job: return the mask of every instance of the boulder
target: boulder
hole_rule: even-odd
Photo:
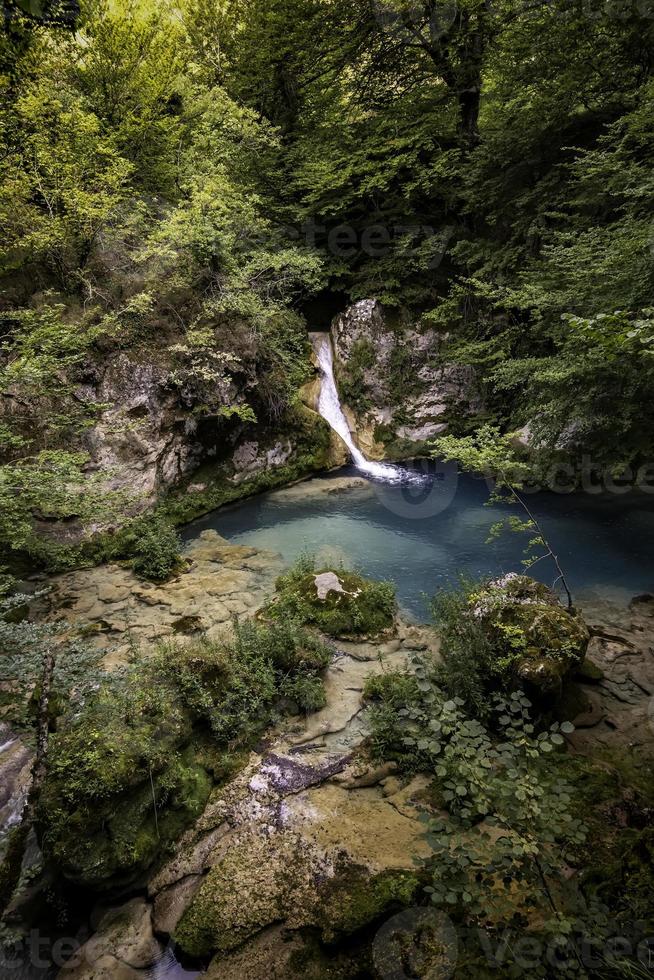
[[[375,299],[364,299],[350,306],[334,319],[331,330],[335,355],[335,373],[350,428],[357,433],[360,448],[369,458],[380,459],[385,455],[406,456],[424,449],[428,441],[446,431],[449,412],[455,407],[458,414],[474,413],[482,407],[474,369],[465,366],[449,364],[444,360],[443,347],[446,337],[435,330],[418,322],[405,311],[390,311]]]
[[[266,608],[265,612],[273,617],[289,615],[307,625],[315,627],[329,636],[346,638],[351,637],[360,638],[364,636],[377,637],[395,630],[396,603],[392,587],[386,583],[369,581],[355,573],[342,570],[326,569],[317,572],[305,571],[296,568],[278,579],[276,597]]]
[[[490,583],[468,597],[471,613],[479,621],[492,649],[492,671],[506,682],[518,681],[530,692],[542,695],[551,695],[559,692],[563,678],[583,663],[590,638],[589,631],[581,617],[565,609],[550,588],[526,576],[511,574]]]
[[[102,914],[95,933],[78,951],[59,973],[60,980],[96,980],[118,977],[127,979],[138,975],[134,971],[149,967],[158,962],[162,954],[162,947],[155,938],[153,932],[150,907],[143,898],[136,898],[119,907],[110,908]]]

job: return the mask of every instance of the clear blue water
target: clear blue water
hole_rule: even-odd
[[[279,552],[289,565],[303,552],[313,553],[321,560],[344,563],[370,577],[393,581],[402,610],[419,620],[428,619],[426,597],[455,582],[460,574],[476,577],[522,570],[526,537],[507,531],[497,540],[487,544],[489,529],[500,518],[520,513],[515,507],[486,506],[490,490],[483,479],[459,473],[452,464],[415,464],[422,474],[429,470],[424,482],[399,486],[366,482],[364,487],[340,492],[325,492],[326,480],[335,488],[341,478],[360,476],[351,467],[306,484],[263,495],[211,514],[188,526],[184,534],[188,540],[210,527],[231,541]],[[528,496],[529,504],[541,522],[565,570],[579,604],[590,606],[597,601],[613,601],[622,605],[637,593],[654,590],[654,496],[635,491],[620,495],[566,494],[542,493]],[[529,573],[550,585],[557,576],[550,563],[543,561]]]

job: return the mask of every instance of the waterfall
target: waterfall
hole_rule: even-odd
[[[322,376],[322,382],[318,405],[318,412],[345,443],[351,454],[355,466],[370,477],[390,482],[401,482],[407,477],[406,471],[393,466],[369,461],[355,444],[351,432],[340,403],[333,372],[333,358],[330,338],[320,336],[316,342],[316,352]]]

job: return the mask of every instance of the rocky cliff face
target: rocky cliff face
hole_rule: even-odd
[[[407,455],[430,439],[445,431],[453,417],[473,414],[480,409],[481,403],[473,369],[446,362],[443,335],[430,328],[424,328],[406,314],[387,311],[376,299],[368,299],[353,304],[332,322],[332,333],[339,386],[343,400],[355,416],[357,430],[374,434],[374,441],[385,443],[389,455]]]
[[[191,411],[183,406],[176,391],[170,386],[168,369],[152,363],[139,363],[125,354],[119,354],[113,361],[103,367],[93,379],[79,394],[88,401],[107,406],[96,425],[87,433],[86,440],[93,468],[105,474],[112,489],[126,488],[147,499],[153,498],[159,490],[174,483],[197,466],[202,457],[202,448],[197,437],[198,423]]]
[[[207,463],[216,464],[222,478],[238,486],[309,457],[310,428],[326,428],[318,417],[308,425],[301,413],[290,413],[275,427],[239,417],[233,408],[244,401],[243,394],[233,382],[212,390],[212,404],[207,407],[205,393],[177,386],[169,366],[156,360],[140,361],[123,352],[110,362],[90,369],[79,391],[79,397],[100,407],[98,422],[83,436],[90,458],[89,471],[101,473],[112,490],[128,490],[134,497],[134,508],[138,510],[154,502],[161,493],[180,484],[189,484],[191,494],[205,489],[205,484],[193,484],[193,474]],[[323,459],[317,445],[316,469]]]

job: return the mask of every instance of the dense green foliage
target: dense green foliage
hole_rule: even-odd
[[[172,525],[160,517],[153,517],[141,523],[137,547],[137,555],[133,562],[133,568],[136,573],[144,578],[159,582],[166,580],[181,564],[181,540]]]
[[[0,683],[3,718],[19,728],[31,729],[35,724],[45,656],[50,648],[55,652],[56,660],[52,678],[49,708],[49,715],[53,722],[64,711],[75,710],[95,688],[102,673],[99,665],[100,653],[85,643],[82,637],[55,624],[36,621],[30,615],[30,604],[44,595],[3,594],[0,588]]]
[[[118,352],[165,367],[168,390],[222,444],[238,427],[283,426],[309,369],[301,301],[327,287],[354,298],[374,296],[447,333],[446,357],[479,367],[489,411],[501,425],[529,423],[542,458],[589,453],[594,469],[641,465],[651,448],[652,257],[650,232],[654,23],[645,5],[502,0],[491,8],[477,0],[442,6],[431,0],[289,0],[186,3],[169,11],[151,4],[86,0],[76,18],[50,3],[38,14],[14,4],[1,48],[2,163],[0,169],[0,283],[3,293],[0,324],[0,538],[5,545],[39,553],[34,533],[61,519],[83,529],[124,516],[126,503],[95,465],[89,431],[105,408],[93,387],[99,371]],[[348,377],[354,402],[357,371],[371,353],[361,349]],[[406,384],[409,359],[401,352],[395,368],[400,389]],[[120,417],[111,423],[128,429],[134,420]]]
[[[654,865],[648,850],[651,831],[646,816],[654,790],[649,779],[645,794],[624,785],[618,771],[564,753],[566,735],[574,730],[569,722],[538,726],[531,716],[532,706],[524,694],[491,695],[483,722],[456,693],[459,682],[453,672],[444,674],[431,659],[417,655],[411,673],[392,673],[367,685],[373,754],[380,759],[393,759],[405,773],[424,772],[433,777],[432,798],[439,815],[428,820],[428,838],[435,854],[427,866],[432,879],[426,890],[431,901],[455,920],[461,940],[457,976],[487,976],[486,944],[480,937],[509,941],[525,935],[536,942],[528,965],[517,955],[506,958],[510,976],[559,976],[557,949],[566,954],[567,976],[593,976],[588,963],[574,956],[575,944],[590,939],[597,947],[598,964],[620,976],[638,975],[636,961],[618,951],[611,959],[607,940],[617,933],[642,938],[649,911],[644,912],[645,891],[651,884]],[[629,829],[615,826],[610,816],[618,812]],[[577,887],[566,885],[571,869],[577,869]]]
[[[34,520],[75,520],[82,529],[124,518],[130,487],[120,496],[112,488],[111,473],[97,473],[88,432],[106,407],[96,388],[105,366],[121,351],[135,363],[154,362],[166,371],[165,385],[186,412],[226,435],[239,425],[282,424],[308,371],[305,332],[294,301],[322,285],[321,260],[314,250],[288,240],[272,219],[266,195],[281,177],[277,161],[279,134],[253,111],[231,98],[203,51],[197,49],[197,11],[190,5],[173,13],[138,4],[89,1],[83,7],[75,32],[14,18],[14,59],[1,84],[3,159],[0,171],[0,280],[3,290],[0,324],[0,511],[0,541],[14,548],[36,550]],[[114,424],[126,431],[136,423],[117,407]]]
[[[368,636],[374,638],[393,629],[396,612],[395,589],[390,583],[373,581],[349,571],[315,567],[314,559],[303,555],[295,565],[276,582],[276,596],[263,612],[273,619],[293,619],[333,637],[352,638]],[[317,581],[318,576],[330,576],[324,596],[320,591]]]
[[[306,374],[306,352],[296,301],[326,285],[408,307],[451,334],[448,356],[479,366],[499,420],[529,421],[543,452],[590,450],[596,467],[642,462],[650,445],[651,237],[652,20],[642,6],[502,1],[490,10],[476,0],[441,8],[432,1],[384,0],[183,4],[174,15],[148,5],[87,0],[75,24],[14,14],[2,50],[3,159],[0,180],[2,311],[1,416],[3,537],[13,548],[30,545],[33,513],[49,520],[74,517],[83,524],[117,506],[89,479],[86,432],[102,407],[80,388],[91,366],[117,350],[146,353],[169,367],[169,384],[216,426],[281,420]]]
[[[234,625],[233,637],[222,642],[205,640],[165,644],[153,658],[136,664],[118,676],[106,677],[77,714],[64,716],[51,740],[47,777],[39,806],[40,830],[45,854],[68,879],[101,890],[134,881],[176,840],[184,826],[200,813],[212,785],[233,773],[238,753],[277,716],[287,710],[315,711],[325,701],[320,674],[329,660],[328,651],[311,635],[289,620],[267,626],[249,622]]]
[[[480,367],[490,406],[501,422],[531,423],[542,452],[590,452],[596,469],[646,461],[653,419],[645,395],[651,381],[652,211],[652,61],[654,26],[647,4],[527,3],[505,0],[490,7],[475,0],[445,6],[429,0],[369,0],[299,3],[279,0],[244,11],[238,44],[229,45],[228,90],[282,127],[281,157],[293,179],[280,197],[285,214],[325,251],[331,281],[355,298],[373,295],[390,304],[412,306],[427,322],[450,333],[448,356]]]

